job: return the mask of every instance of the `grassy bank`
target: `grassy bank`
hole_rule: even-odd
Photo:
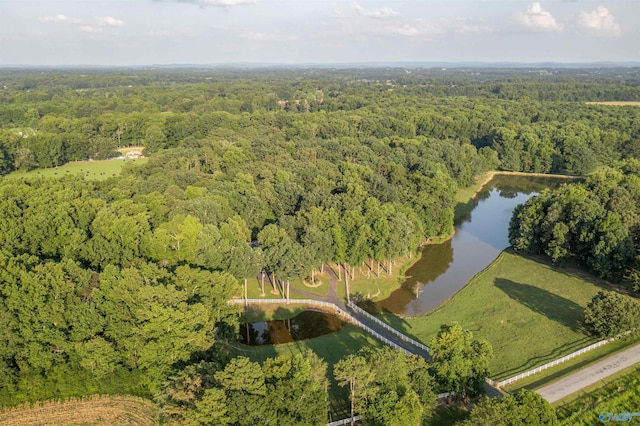
[[[119,175],[125,165],[136,164],[144,164],[148,159],[142,158],[141,159],[123,160],[115,160],[117,159],[108,160],[77,162],[70,162],[58,167],[40,169],[36,169],[26,172],[14,172],[3,177],[7,179],[13,179],[27,177],[62,177],[66,175],[82,175],[89,180],[104,180],[111,177]]]
[[[358,294],[364,298],[375,301],[384,300],[405,281],[405,271],[420,259],[420,253],[411,257],[405,257],[396,259],[392,268],[392,273],[388,275],[385,268],[381,267],[379,276],[377,275],[378,269],[375,260],[370,266],[368,263],[363,267],[355,267],[356,274],[354,278],[349,281],[349,290],[352,297]],[[340,284],[344,287],[344,273]],[[388,263],[383,265],[388,268]]]
[[[426,343],[436,335],[441,324],[457,321],[464,327],[472,331],[476,337],[490,341],[496,356],[490,366],[491,378],[503,379],[543,364],[583,347],[595,341],[584,332],[580,325],[586,305],[601,288],[597,281],[571,268],[556,268],[536,260],[519,256],[509,252],[503,252],[489,267],[474,277],[466,287],[438,309],[424,316],[401,318],[387,314],[387,319],[397,327]]]

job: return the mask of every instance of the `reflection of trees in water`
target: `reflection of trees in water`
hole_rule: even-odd
[[[498,175],[484,188],[490,191],[495,188],[499,191],[500,195],[506,198],[514,198],[519,194],[530,194],[534,192],[538,193],[545,189],[549,188],[554,189],[567,182],[567,180],[558,178],[548,177],[505,175]]]
[[[436,280],[438,277],[446,272],[453,261],[453,255],[452,240],[450,239],[441,244],[426,246],[422,252],[421,259],[405,272],[407,278],[399,289],[392,292],[389,298],[377,303],[380,308],[386,310],[393,312],[404,312],[408,304],[417,297],[417,291],[424,285]]]
[[[396,313],[405,313],[411,302],[416,299],[418,290],[424,285],[434,281],[448,270],[454,259],[451,239],[442,244],[427,246],[423,251],[421,259],[406,272],[407,278],[400,289],[393,292],[388,299],[377,303],[378,308]],[[505,175],[496,175],[493,180],[483,187],[472,201],[472,209],[456,221],[457,230],[465,223],[472,219],[473,212],[480,202],[489,198],[495,189],[501,198],[513,200],[521,194],[530,195],[548,188],[554,188],[567,181],[563,179],[540,177]],[[478,244],[476,240],[500,250],[503,248],[494,237],[496,233],[489,229],[494,212],[489,209],[489,220],[480,218],[480,223],[486,223],[487,228],[474,228],[475,232],[467,228],[466,232],[472,235],[473,239],[465,243],[462,252],[473,252],[474,244]],[[498,208],[502,211],[508,203],[502,203]],[[466,268],[465,264],[459,267]],[[480,246],[480,250],[485,248]]]
[[[240,329],[243,343],[254,345],[286,343],[316,337],[336,331],[340,330],[344,323],[338,317],[334,315],[316,311],[304,311],[295,317],[289,319],[258,322],[241,324]]]

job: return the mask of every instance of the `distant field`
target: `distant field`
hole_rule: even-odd
[[[594,105],[598,105],[619,106],[640,106],[640,101],[611,101],[607,102],[584,102],[587,104]]]
[[[84,175],[87,180],[103,180],[120,174],[125,164],[143,164],[148,161],[147,157],[142,159],[122,160],[113,159],[109,160],[78,162],[70,162],[58,167],[42,169],[35,169],[28,172],[14,172],[6,176],[6,179],[28,177],[61,177],[67,175]]]
[[[35,403],[0,411],[0,426],[59,425],[104,425],[143,426],[156,424],[154,420],[156,409],[151,401],[131,396],[96,396],[90,398],[74,400],[63,402],[52,401]]]

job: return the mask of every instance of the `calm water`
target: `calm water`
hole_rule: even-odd
[[[392,293],[389,298],[378,303],[379,308],[407,316],[417,316],[434,309],[450,298],[458,291],[477,273],[483,270],[497,257],[500,252],[509,246],[508,237],[508,226],[514,208],[545,188],[557,186],[564,181],[558,179],[505,176],[496,176],[478,195],[471,213],[459,219],[454,237],[443,244],[426,246],[422,253],[421,259],[406,272],[407,279],[400,288]]]
[[[316,337],[334,332],[340,330],[345,323],[335,315],[314,311],[304,311],[293,318],[285,320],[278,320],[249,323],[240,324],[241,341],[246,344],[255,345],[261,345],[287,343]]]

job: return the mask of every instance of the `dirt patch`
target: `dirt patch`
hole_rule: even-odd
[[[50,401],[28,404],[0,411],[0,426],[61,425],[75,425],[79,424],[86,425],[121,425],[126,426],[131,425],[142,426],[153,425],[156,408],[152,402],[141,398],[130,396],[96,396],[83,399],[71,400],[66,402]]]

